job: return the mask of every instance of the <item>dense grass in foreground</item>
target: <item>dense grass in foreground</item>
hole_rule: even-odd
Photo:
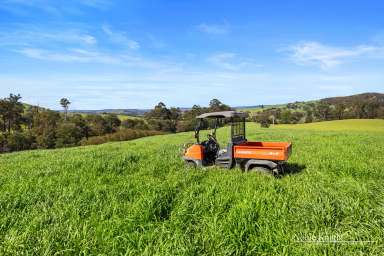
[[[293,142],[294,148],[289,167],[289,174],[279,179],[253,173],[247,174],[235,169],[230,171],[212,168],[203,170],[187,170],[179,157],[179,146],[193,139],[192,133],[148,137],[133,141],[111,143],[95,146],[54,150],[40,150],[0,155],[0,254],[11,254],[23,252],[31,254],[131,254],[206,255],[241,254],[311,255],[326,254],[350,255],[362,253],[375,255],[382,254],[384,239],[384,132],[376,127],[377,132],[361,131],[321,131],[313,129],[298,129],[299,124],[288,128],[261,129],[253,124],[248,124],[248,136],[249,140],[287,140]],[[221,129],[219,135],[223,140],[228,130]],[[333,243],[326,240],[337,240],[345,242]]]

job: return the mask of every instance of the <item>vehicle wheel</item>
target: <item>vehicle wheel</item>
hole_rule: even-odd
[[[187,161],[186,163],[186,167],[191,169],[195,169],[196,167],[196,163],[193,161]]]
[[[276,176],[280,175],[281,174],[279,168],[275,168],[272,170],[272,174]]]
[[[260,173],[266,175],[272,175],[273,173],[270,169],[265,167],[259,166],[254,166],[249,169],[248,168],[248,172],[255,172]]]
[[[279,165],[278,166],[278,170],[279,174],[283,174],[285,170],[284,171],[284,166],[285,165],[281,164]]]

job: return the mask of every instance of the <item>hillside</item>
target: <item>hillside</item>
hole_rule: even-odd
[[[130,116],[141,116],[150,111],[150,109],[103,109],[99,110],[70,110],[69,112],[75,113],[86,114],[100,114],[109,113],[121,115]]]
[[[305,129],[309,130],[326,131],[354,131],[377,132],[384,132],[384,120],[376,119],[349,119],[347,120],[326,121],[320,122],[310,123],[294,125],[287,125],[285,124],[277,125],[271,128]]]
[[[339,103],[348,104],[346,105],[356,102],[367,102],[371,101],[380,103],[384,103],[384,94],[380,93],[361,93],[363,94],[350,95],[352,96],[337,97],[325,98],[321,100],[330,104],[335,104]]]
[[[374,103],[384,104],[384,93],[363,93],[354,95],[346,96],[333,97],[307,101],[299,101],[283,104],[268,105],[248,106],[236,107],[237,110],[253,112],[259,112],[265,109],[274,109],[272,108],[281,109],[285,108],[299,110],[303,111],[306,108],[310,107],[314,104],[322,102],[332,105],[339,104],[349,105],[357,103],[376,102]]]
[[[252,122],[247,124],[249,140],[292,141],[294,146],[289,162],[287,174],[279,179],[254,173],[246,174],[236,169],[230,171],[212,168],[201,170],[186,169],[180,159],[179,145],[193,140],[193,133],[182,133],[149,137],[127,142],[119,142],[93,146],[53,150],[38,150],[0,155],[0,254],[10,255],[22,250],[31,254],[112,254],[213,255],[238,254],[313,255],[328,254],[332,255],[381,254],[384,234],[384,205],[383,171],[384,135],[383,123],[360,120],[368,128],[357,131],[327,131],[314,126],[300,129],[301,125],[292,125],[282,128],[262,129]],[[317,240],[335,240],[350,241],[340,244],[328,243],[312,243]],[[218,131],[220,141],[224,141],[228,130],[224,127]],[[342,120],[336,123],[328,122],[328,126],[343,126]]]

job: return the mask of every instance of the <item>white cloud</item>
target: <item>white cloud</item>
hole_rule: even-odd
[[[291,53],[290,57],[293,62],[300,65],[312,65],[319,66],[323,69],[329,69],[339,65],[345,61],[351,58],[365,56],[372,56],[376,53],[383,52],[384,48],[382,47],[370,45],[360,45],[348,48],[335,47],[322,44],[318,42],[309,41],[307,42],[302,42],[289,47],[285,50]]]
[[[221,35],[229,33],[229,29],[228,25],[209,24],[205,23],[202,23],[197,26],[197,29],[201,32],[209,34]]]
[[[153,107],[158,101],[163,101],[170,106],[191,106],[195,104],[206,105],[213,96],[232,106],[241,105],[271,104],[275,103],[290,102],[298,100],[317,99],[330,96],[352,94],[367,91],[380,91],[384,74],[370,73],[360,74],[326,75],[315,73],[296,74],[286,73],[271,73],[217,72],[206,70],[202,72],[182,72],[160,73],[155,71],[141,72],[127,70],[123,72],[82,73],[58,74],[52,73],[40,75],[20,75],[0,74],[0,94],[5,96],[11,92],[16,93],[20,92],[26,102],[53,108],[61,108],[57,101],[64,95],[71,99],[73,109],[130,108],[140,108]],[[185,88],[189,89],[187,98]],[[284,93],[276,94],[277,91],[284,91]]]
[[[78,15],[83,14],[83,8],[87,7],[100,10],[104,10],[112,5],[112,1],[108,0],[70,0],[62,1],[40,0],[4,0],[0,2],[0,9],[13,13],[13,14],[25,16],[26,15],[33,14],[37,11],[41,11],[50,15],[58,16],[67,14]]]
[[[99,52],[83,50],[84,49],[72,49],[68,51],[59,52],[55,52],[42,49],[34,48],[24,48],[24,49],[17,51],[27,57],[35,59],[51,61],[64,62],[94,63],[117,64],[121,63],[121,59],[111,56],[99,53]]]
[[[231,71],[237,71],[241,69],[252,67],[260,67],[263,65],[256,64],[254,60],[253,59],[241,57],[234,53],[230,52],[223,52],[221,53],[213,54],[207,58],[207,61],[215,66]]]
[[[40,28],[36,26],[19,26],[10,28],[0,29],[0,45],[7,46],[14,46],[37,45],[41,44],[46,45],[60,44],[87,45],[91,46],[97,44],[97,39],[92,35],[86,32],[72,29],[62,28],[56,28],[56,30],[52,28]]]
[[[25,48],[15,51],[27,57],[34,59],[47,61],[69,63],[86,63],[109,64],[127,66],[137,68],[152,69],[156,69],[160,71],[173,70],[178,69],[181,65],[178,63],[170,63],[166,61],[158,60],[153,60],[134,55],[123,54],[115,53],[110,53],[94,50],[79,49],[79,48],[57,51],[49,50],[38,48]]]
[[[130,49],[134,49],[133,50],[140,48],[139,42],[129,39],[124,32],[116,31],[112,31],[112,30],[109,26],[105,25],[101,27],[104,32],[109,38],[111,42],[122,45]]]
[[[108,0],[76,0],[83,5],[91,7],[98,9],[105,9],[111,6],[112,5],[112,1]]]

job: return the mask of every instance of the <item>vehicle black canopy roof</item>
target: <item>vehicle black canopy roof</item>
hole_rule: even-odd
[[[200,119],[207,118],[227,118],[236,117],[245,118],[249,115],[248,114],[243,112],[229,111],[223,111],[219,112],[215,112],[205,113],[198,116],[196,118]]]

